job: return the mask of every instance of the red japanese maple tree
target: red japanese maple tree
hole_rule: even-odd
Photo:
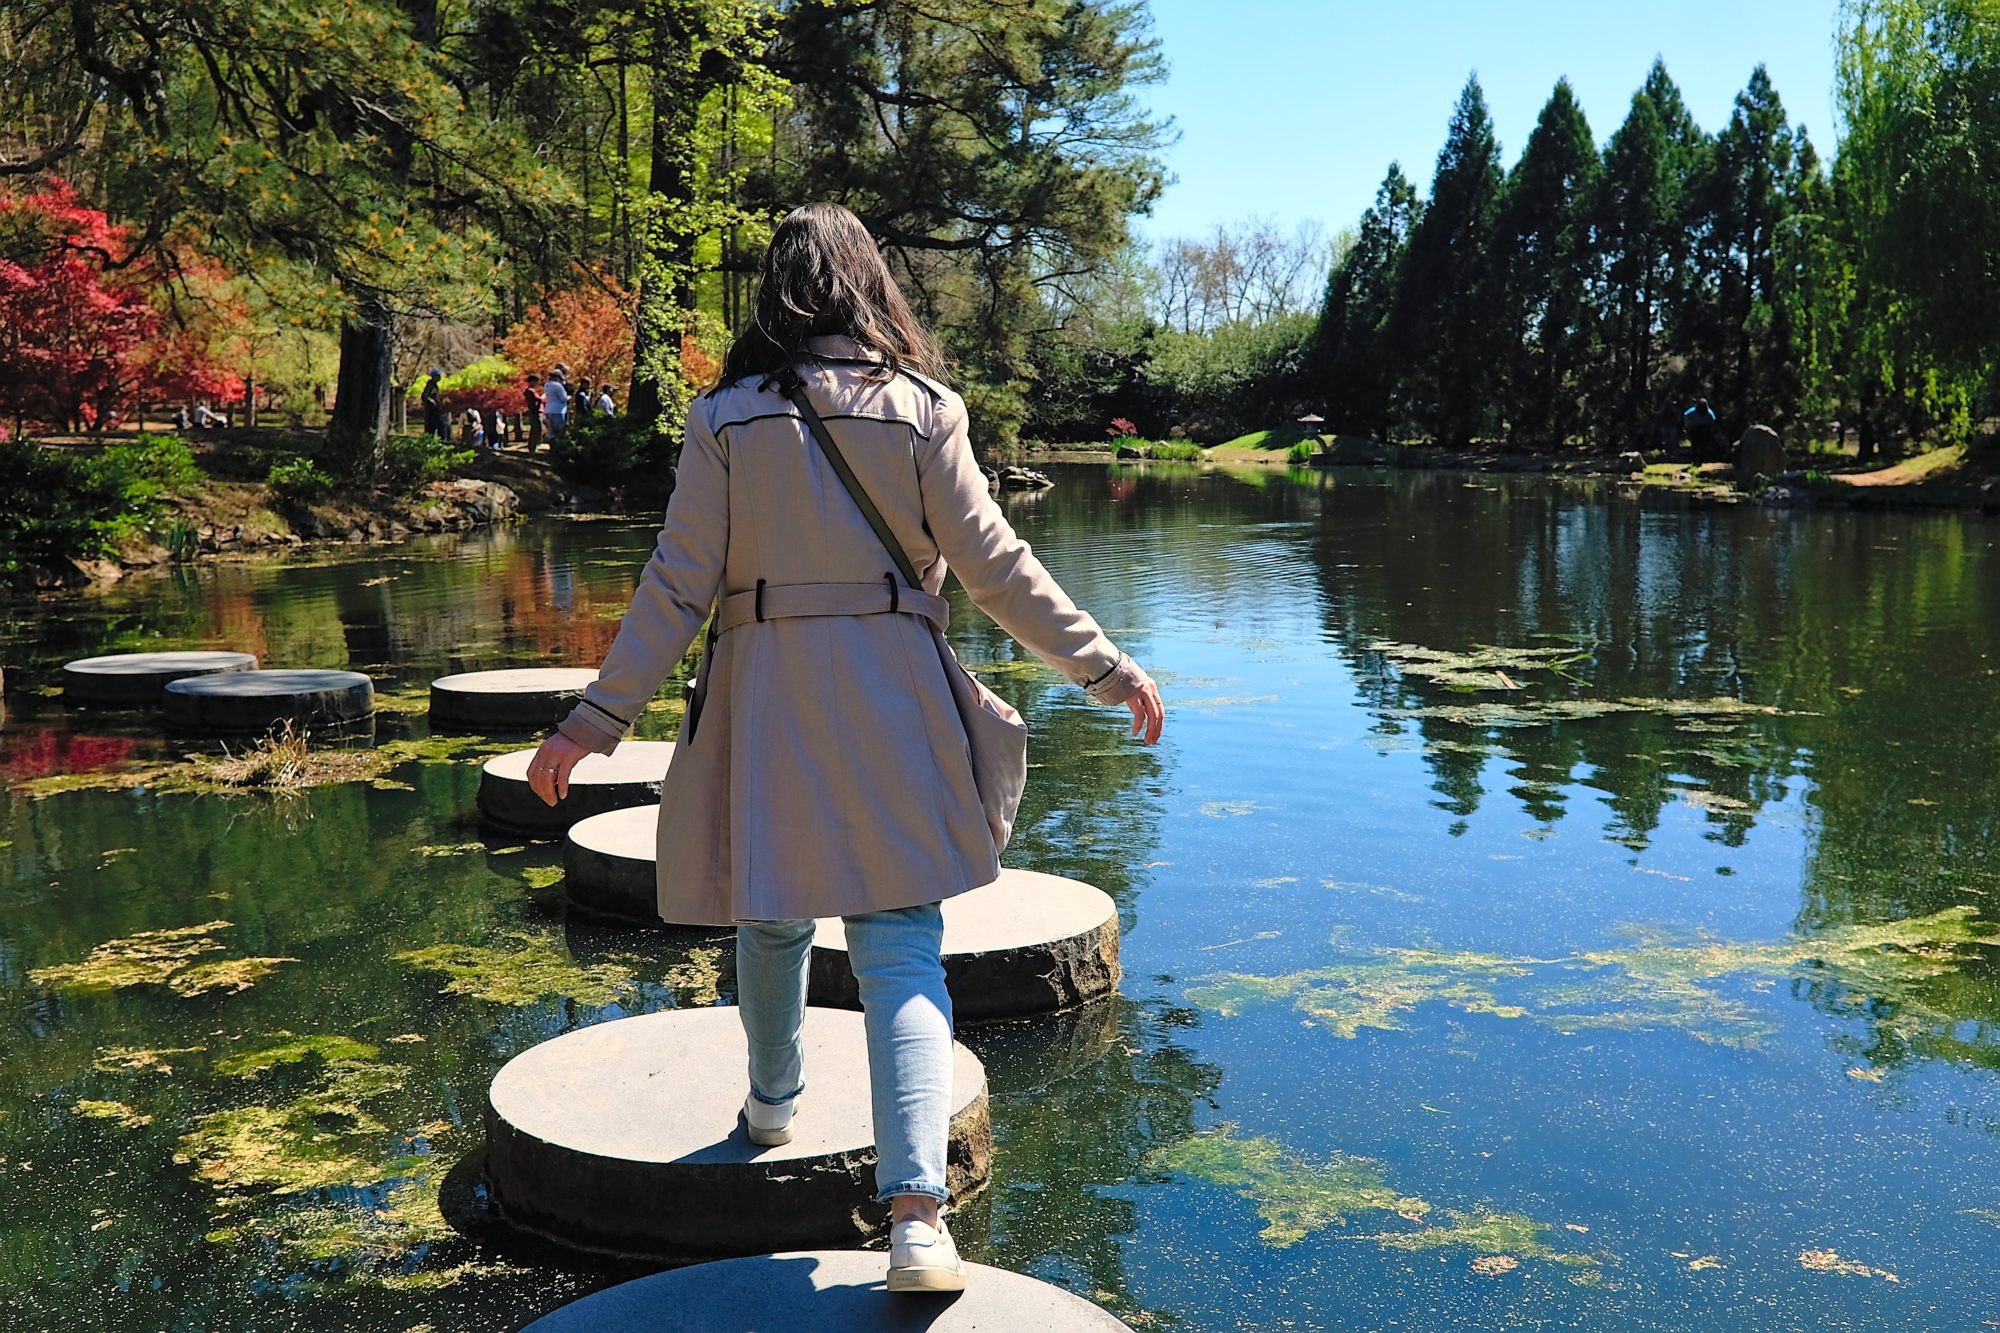
[[[501,339],[499,351],[524,374],[545,378],[556,363],[568,365],[572,384],[585,377],[599,385],[608,382],[622,389],[630,378],[637,296],[609,277],[601,282],[550,291]]]

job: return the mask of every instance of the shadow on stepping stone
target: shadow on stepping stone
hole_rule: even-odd
[[[63,666],[64,697],[67,701],[122,706],[161,705],[166,685],[175,680],[212,674],[252,671],[258,664],[254,654],[226,651],[185,651],[103,655],[72,661]]]
[[[1118,921],[1115,902],[1102,891],[1078,881],[1031,871],[1004,869],[996,882],[944,900],[944,964],[957,1022],[967,1024],[1041,1014],[1073,1007],[1114,991],[1120,978]],[[858,1009],[860,996],[847,956],[844,928],[838,918],[819,922],[811,957],[811,1003]]]
[[[528,768],[536,750],[524,749],[497,756],[483,764],[478,803],[483,823],[494,831],[537,839],[558,838],[583,819],[617,810],[659,803],[659,789],[676,747],[670,742],[627,740],[611,756],[588,754],[572,769],[567,795],[553,807],[545,804],[528,785]]]
[[[551,729],[562,720],[582,697],[584,689],[597,678],[595,668],[520,668],[452,674],[435,680],[431,684],[429,719],[434,731],[534,731]]]
[[[969,1263],[966,1291],[952,1295],[890,1294],[883,1285],[886,1254],[829,1250],[765,1255],[697,1265],[628,1282],[581,1299],[525,1327],[524,1333],[769,1333],[1038,1333],[1113,1333],[1130,1327],[1106,1312],[1054,1286],[1020,1274]]]
[[[739,1112],[747,1089],[746,1046],[738,1013],[729,1008],[668,1011],[594,1024],[540,1044],[509,1061],[492,1082],[486,1109],[486,1173],[495,1212],[509,1224],[584,1253],[671,1263],[810,1246],[856,1244],[885,1229],[887,1208],[874,1202],[874,1145],[865,1039],[860,1014],[815,1008],[805,1012],[806,1084],[791,1144],[759,1149],[744,1135]],[[992,1139],[983,1071],[972,1051],[955,1044],[948,1183],[955,1197],[968,1197],[984,1187],[990,1170]]]
[[[246,670],[173,680],[164,687],[164,708],[167,725],[178,731],[203,734],[258,734],[286,720],[311,731],[372,728],[375,698],[371,678],[353,671],[317,669]]]

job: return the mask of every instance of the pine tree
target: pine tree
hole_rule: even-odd
[[[1313,351],[1313,377],[1323,395],[1327,417],[1337,430],[1382,436],[1389,426],[1392,387],[1386,343],[1387,330],[1403,256],[1421,210],[1415,188],[1394,162],[1356,230],[1354,243],[1330,275]]]
[[[1679,241],[1677,181],[1674,176],[1674,150],[1656,100],[1642,91],[1633,96],[1629,115],[1608,143],[1592,208],[1593,244],[1608,346],[1594,392],[1595,412],[1620,444],[1647,444],[1655,412],[1652,395],[1660,332],[1669,289],[1676,276],[1671,260]]]
[[[1400,272],[1391,339],[1392,352],[1407,369],[1405,405],[1414,423],[1440,444],[1460,448],[1489,431],[1492,423],[1497,290],[1488,252],[1502,181],[1498,147],[1477,75],[1469,79],[1453,112],[1447,138],[1437,162],[1430,198],[1413,232]]]
[[[1588,209],[1602,167],[1587,120],[1566,78],[1557,83],[1507,183],[1495,232],[1494,251],[1501,287],[1502,344],[1509,371],[1500,397],[1511,437],[1531,445],[1560,443],[1584,432],[1583,403],[1595,325],[1587,272],[1590,240]]]

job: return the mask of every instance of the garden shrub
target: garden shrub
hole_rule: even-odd
[[[552,448],[552,458],[559,472],[572,483],[601,486],[617,485],[647,477],[663,477],[672,462],[668,437],[651,426],[626,416],[572,416],[568,428]]]
[[[381,448],[377,478],[381,484],[397,492],[413,491],[428,483],[444,479],[471,462],[474,457],[473,450],[458,447],[451,442],[432,435],[392,435]]]
[[[293,502],[309,501],[324,498],[333,488],[333,480],[313,459],[295,455],[273,464],[267,475],[267,483],[281,500]]]
[[[101,461],[31,444],[0,444],[0,467],[9,478],[9,485],[0,490],[0,571],[12,573],[27,566],[53,564],[67,558],[96,558],[110,553],[114,532],[134,516],[114,470],[101,465]]]

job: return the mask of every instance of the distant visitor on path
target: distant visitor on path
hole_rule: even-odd
[[[1698,464],[1716,461],[1716,444],[1718,432],[1717,418],[1706,398],[1699,398],[1683,415],[1683,428],[1690,445],[1693,461]]]
[[[591,380],[587,377],[582,377],[571,396],[571,411],[573,418],[587,417],[592,414],[594,401]]]
[[[567,367],[560,363],[553,368],[549,379],[543,384],[544,418],[547,436],[552,446],[562,438],[567,416],[569,392],[565,379]]]
[[[660,795],[658,907],[669,922],[736,924],[739,1008],[750,1051],[743,1124],[753,1144],[781,1145],[813,1107],[800,1037],[814,918],[841,916],[866,1016],[879,1199],[891,1207],[890,1291],[960,1291],[966,1272],[943,1220],[952,1075],[952,1008],[940,959],[942,900],[992,882],[1025,771],[1011,710],[993,708],[943,644],[947,563],[978,607],[1099,703],[1130,708],[1133,734],[1156,743],[1165,719],[1158,688],[1061,589],[997,508],[969,444],[966,402],[945,384],[937,342],[916,322],[865,227],[844,207],[816,203],[792,212],[776,230],[764,260],[753,322],[729,351],[718,384],[690,407],[678,479],[655,550],[595,683],[530,764],[533,789],[553,805],[586,752],[611,753],[716,608],[698,686]]]
[[[616,409],[611,387],[607,384],[601,386],[596,402],[596,411],[599,415],[607,417],[615,415]]]
[[[465,414],[464,441],[469,448],[478,449],[485,447],[486,439],[480,412],[475,408],[469,408]]]
[[[528,451],[532,453],[537,450],[541,442],[543,430],[543,394],[535,387],[535,375],[531,372],[525,377],[523,385],[523,410],[522,419],[526,422]]]
[[[447,426],[442,402],[441,379],[443,370],[434,368],[430,373],[421,393],[424,434],[444,438],[447,434]]]

